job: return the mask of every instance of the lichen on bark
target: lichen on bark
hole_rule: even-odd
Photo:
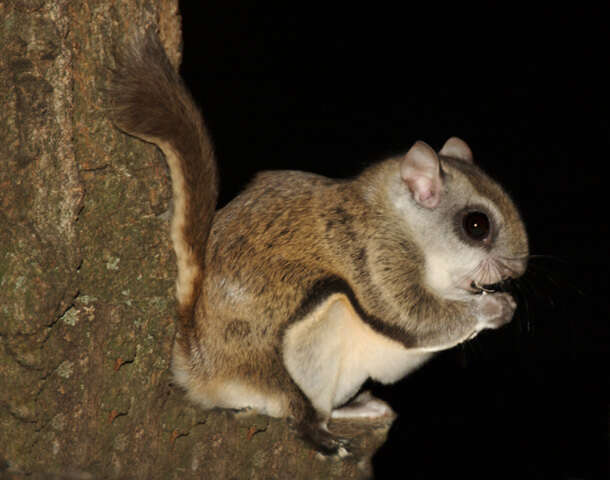
[[[179,64],[180,22],[177,0],[33,0],[0,2],[0,162],[0,401],[0,474],[12,478],[43,478],[47,475],[70,475],[74,478],[360,478],[370,473],[367,460],[384,439],[390,423],[335,425],[348,430],[361,454],[344,459],[322,459],[297,438],[285,421],[258,416],[237,418],[229,412],[206,412],[187,402],[182,392],[173,385],[169,370],[173,335],[175,263],[168,234],[170,187],[164,159],[154,147],[129,137],[114,129],[104,114],[102,98],[116,46],[126,41],[130,31],[157,24],[172,60]]]

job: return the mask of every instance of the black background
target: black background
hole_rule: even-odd
[[[608,183],[606,170],[610,140],[607,66],[610,41],[604,10],[559,3],[550,8],[510,5],[469,10],[432,2],[423,7],[386,8],[365,2],[362,6],[325,4],[280,7],[260,2],[182,2],[185,53],[182,72],[202,109],[214,140],[222,174],[221,206],[237,194],[258,170],[271,169],[300,169],[335,177],[353,176],[369,163],[406,150],[419,138],[438,149],[449,136],[459,136],[469,143],[479,164],[506,187],[522,211],[529,232],[532,261],[522,284],[525,294],[513,323],[501,330],[482,334],[463,348],[442,353],[422,369],[393,386],[373,386],[376,394],[388,401],[399,415],[388,441],[374,459],[376,478],[515,478],[583,479],[608,478],[608,374],[606,365],[609,339],[608,274]]]

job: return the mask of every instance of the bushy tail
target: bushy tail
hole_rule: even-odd
[[[218,174],[212,145],[199,110],[179,75],[171,65],[156,33],[150,32],[133,40],[128,48],[122,51],[116,58],[117,64],[110,87],[108,101],[113,121],[123,131],[158,146],[164,154],[170,169],[173,190],[174,210],[171,226],[171,236],[177,259],[178,273],[176,285],[179,313],[178,338],[188,346],[189,340],[195,332],[193,318],[195,304],[200,293],[203,276],[204,253],[215,209],[218,190]]]

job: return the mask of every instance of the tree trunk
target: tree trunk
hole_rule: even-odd
[[[176,0],[24,0],[0,2],[0,162],[0,478],[126,478],[135,479],[246,478],[361,478],[370,476],[370,457],[384,440],[391,421],[336,423],[330,427],[353,438],[354,454],[343,459],[319,457],[298,438],[285,421],[261,416],[238,418],[227,411],[206,412],[190,404],[172,383],[169,368],[173,335],[175,266],[168,233],[170,188],[165,161],[155,148],[116,131],[104,115],[102,100],[114,48],[127,40],[130,31],[156,24],[171,58],[179,64],[180,18]]]

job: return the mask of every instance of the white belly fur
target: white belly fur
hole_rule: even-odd
[[[421,365],[432,356],[434,352],[411,351],[398,342],[376,332],[359,317],[346,297],[340,293],[332,296],[314,311],[288,329],[284,339],[284,362],[291,376],[318,410],[330,414],[332,409],[343,404],[357,392],[365,381],[369,378],[385,383],[392,383],[400,379]]]

